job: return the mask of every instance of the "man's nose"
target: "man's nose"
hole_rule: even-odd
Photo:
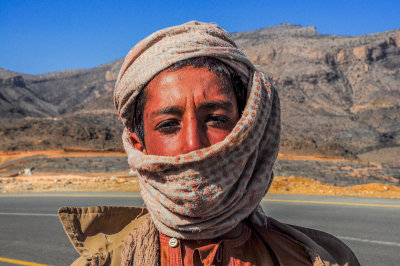
[[[187,121],[187,122],[185,126],[185,134],[184,153],[188,153],[192,151],[204,148],[208,146],[209,146],[204,126],[203,127],[196,118],[192,118]]]

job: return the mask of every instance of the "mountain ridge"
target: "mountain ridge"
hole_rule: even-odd
[[[314,26],[303,27],[299,25],[282,24],[277,26],[251,31],[232,33],[232,38],[251,60],[272,79],[280,94],[282,109],[282,140],[281,149],[302,153],[316,153],[357,158],[379,159],[382,150],[389,149],[394,150],[394,154],[400,150],[400,126],[398,115],[400,111],[400,29],[357,36],[333,35],[319,34]],[[36,101],[43,111],[23,110],[25,119],[15,119],[4,108],[0,109],[1,116],[15,126],[11,129],[4,122],[0,129],[0,134],[4,137],[0,144],[0,150],[19,150],[24,149],[25,142],[18,138],[11,139],[12,132],[19,137],[18,126],[24,127],[33,121],[46,117],[56,117],[60,120],[67,120],[76,117],[85,117],[83,124],[73,123],[77,127],[100,129],[102,120],[93,119],[94,116],[105,116],[104,122],[115,136],[98,145],[105,147],[117,145],[121,146],[119,134],[122,127],[115,128],[115,124],[105,119],[116,119],[112,97],[112,92],[123,58],[93,68],[62,71],[38,75],[28,75],[0,69],[0,102],[4,98],[5,80],[15,74],[21,77],[26,87],[17,98],[22,100],[27,90],[38,97]],[[48,148],[65,145],[55,138],[42,132],[38,138],[47,139],[47,146],[39,144],[38,148]],[[89,133],[87,139],[81,136],[78,142],[72,135],[70,144],[88,145],[92,140]],[[52,127],[52,120],[47,118],[47,126]],[[7,90],[18,87],[8,85]],[[100,124],[93,125],[91,120],[95,121]],[[18,103],[14,101],[15,105],[22,108]],[[38,134],[32,131],[31,135]]]

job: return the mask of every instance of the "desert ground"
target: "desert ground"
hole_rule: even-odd
[[[113,152],[97,150],[73,149],[62,150],[19,152],[0,152],[0,193],[60,192],[85,191],[128,191],[137,192],[139,188],[138,179],[135,173],[129,170],[126,161],[126,155],[122,152]],[[372,182],[348,185],[346,180],[336,180],[326,183],[303,176],[279,175],[279,172],[287,172],[279,168],[269,191],[270,194],[288,194],[311,195],[372,197],[385,198],[400,198],[400,188],[388,178],[383,177],[377,182]],[[293,162],[303,162],[307,164],[313,163],[334,165],[342,171],[346,170],[344,164],[357,164],[365,167],[353,167],[351,175],[353,179],[360,175],[366,174],[371,170],[379,170],[379,165],[355,160],[347,160],[338,157],[282,154],[278,155],[278,164],[284,165],[288,161]]]

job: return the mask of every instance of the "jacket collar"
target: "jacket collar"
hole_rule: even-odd
[[[148,211],[142,207],[121,207],[99,206],[97,207],[80,208],[70,207],[61,207],[58,212],[61,223],[73,246],[82,257],[89,259],[96,257],[106,258],[114,250],[121,245],[132,231],[141,221],[143,217]]]

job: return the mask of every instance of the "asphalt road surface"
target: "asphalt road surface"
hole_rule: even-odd
[[[356,254],[362,265],[399,265],[400,257],[400,200],[339,197],[270,195],[262,201],[262,208],[272,217],[284,222],[326,231],[342,239]],[[28,265],[70,265],[78,256],[63,231],[56,214],[59,206],[86,206],[109,205],[143,206],[143,202],[137,193],[60,193],[58,194],[22,194],[18,195],[6,194],[0,194],[0,265],[12,265],[12,261]]]

